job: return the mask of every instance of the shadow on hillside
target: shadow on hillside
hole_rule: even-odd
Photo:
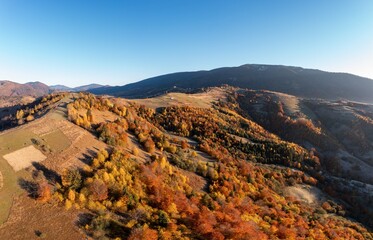
[[[23,178],[19,178],[18,180],[18,184],[21,188],[27,192],[29,197],[36,199],[38,196],[38,183],[40,180],[41,175],[39,175],[39,173],[43,175],[48,182],[53,183],[57,183],[61,182],[61,178],[59,174],[56,172],[47,168],[43,165],[37,162],[33,162],[32,164],[35,168],[36,169],[33,173],[33,175],[34,181],[27,180]]]
[[[75,223],[77,226],[84,230],[87,235],[96,239],[117,239],[121,238],[125,236],[129,236],[131,229],[127,227],[122,223],[120,221],[109,218],[103,218],[98,215],[90,213],[82,213],[78,215],[78,219]],[[91,228],[86,228],[87,224]]]
[[[78,158],[79,160],[85,164],[90,165],[91,165],[93,158],[95,158],[97,156],[97,152],[100,150],[95,147],[93,148],[96,150],[94,150],[87,148],[85,153],[83,153],[83,157]]]
[[[36,169],[37,171],[41,171],[48,182],[56,183],[60,183],[61,182],[61,178],[59,174],[53,170],[47,168],[43,165],[37,162],[33,162],[32,164]]]
[[[91,213],[82,213],[78,215],[78,219],[75,223],[76,225],[80,227],[84,227],[88,224],[90,224],[94,217],[95,216]]]
[[[17,110],[21,109],[22,105],[13,105],[15,106],[5,107],[1,107],[0,110],[0,131],[3,131],[18,125],[15,119],[14,118],[15,114],[17,111]]]
[[[34,101],[27,104],[17,104],[12,106],[6,107],[1,107],[0,110],[0,131],[2,131],[15,127],[19,126],[23,124],[19,124],[17,119],[15,117],[16,112],[21,109],[25,110],[26,109],[30,109],[34,108],[38,103],[39,105],[43,97],[39,97],[34,100]],[[59,102],[53,103],[44,108],[40,109],[37,113],[38,114],[33,114],[34,118],[34,120],[33,121],[40,118],[44,116],[51,110],[55,109],[60,112],[65,118],[67,115],[67,110],[65,109],[68,103],[64,102],[61,105],[61,101],[57,101]]]
[[[87,230],[86,226],[92,225],[91,224],[92,222],[95,217],[95,215],[91,213],[81,213],[78,215],[78,219],[75,223],[76,227],[77,226],[84,231],[87,235],[92,237],[92,233]]]
[[[22,178],[19,178],[18,181],[19,186],[27,192],[29,197],[35,199],[37,198],[38,184],[32,181],[27,180]]]
[[[92,158],[89,154],[83,153],[83,157],[78,158],[79,160],[85,164],[90,165],[91,165],[92,161]]]

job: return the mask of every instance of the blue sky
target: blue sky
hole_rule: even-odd
[[[373,0],[263,0],[257,1],[241,0],[171,0],[167,1],[143,0],[124,1],[82,0],[0,0],[0,78],[19,82],[40,81],[50,84],[64,84],[70,86],[82,85],[94,82],[103,84],[122,85],[149,77],[173,72],[209,69],[226,66],[236,66],[248,63],[281,64],[315,68],[329,71],[348,72],[367,77],[373,78]]]

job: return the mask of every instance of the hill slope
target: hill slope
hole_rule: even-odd
[[[107,87],[91,90],[92,93],[99,94],[106,94],[130,98],[143,98],[162,94],[169,91],[192,92],[199,88],[219,86],[226,84],[237,87],[258,90],[268,90],[286,93],[301,97],[313,98],[336,99],[345,99],[366,102],[373,102],[373,81],[369,79],[345,73],[333,73],[316,70],[297,67],[270,65],[248,65],[250,64],[237,67],[231,67],[214,69],[209,71],[185,72],[175,73],[154,77],[135,83],[119,87]]]
[[[331,197],[325,186],[349,185],[320,171],[323,163],[309,151],[299,145],[285,141],[239,113],[229,106],[231,94],[223,96],[223,89],[192,95],[179,93],[142,101],[103,97],[82,93],[53,94],[23,108],[23,114],[12,114],[13,120],[24,125],[7,130],[0,135],[0,168],[4,178],[13,182],[5,181],[0,193],[0,216],[7,220],[0,228],[0,239],[28,239],[33,235],[56,239],[91,237],[95,239],[290,239],[372,239],[371,231],[349,217],[359,217],[360,221],[368,225],[371,214],[363,209],[356,211],[357,205],[349,205],[339,200],[341,194],[367,199],[370,192],[361,197],[353,185],[354,194],[336,187],[337,192]],[[31,154],[19,155],[20,151],[28,151],[46,157],[35,160]],[[26,120],[32,111],[36,119]],[[20,171],[18,164],[27,162]],[[11,207],[13,196],[18,196]],[[368,185],[360,188],[369,190]],[[141,104],[146,103],[151,109]]]
[[[51,91],[50,90],[48,86],[42,83],[38,82],[33,82],[22,84],[17,83],[9,81],[0,81],[0,96],[12,97],[17,96],[42,96],[47,94]]]
[[[103,85],[97,84],[88,84],[90,85],[77,86],[79,87],[72,88],[62,85],[53,85],[48,87],[51,89],[57,91],[68,91],[75,92],[86,91],[98,88],[106,87],[108,87]]]

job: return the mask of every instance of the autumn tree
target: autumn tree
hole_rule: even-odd
[[[151,138],[148,138],[144,143],[144,147],[147,152],[152,153],[155,151],[155,144]]]
[[[43,181],[38,184],[37,194],[38,198],[37,199],[42,202],[46,202],[49,201],[52,195],[52,189],[51,185],[49,185],[47,181]]]
[[[89,184],[88,189],[89,189],[93,200],[97,200],[99,201],[104,200],[108,198],[108,189],[107,185],[103,181],[99,179],[95,179],[92,183]]]
[[[34,116],[31,114],[30,114],[26,117],[26,121],[29,122],[33,120],[34,120]]]
[[[132,150],[132,154],[135,156],[138,156],[139,154],[139,150],[135,145]]]
[[[148,225],[144,225],[144,226],[139,228],[135,228],[132,230],[130,235],[128,239],[131,240],[141,240],[145,239],[150,240],[157,240],[158,238],[158,232],[148,227]]]
[[[190,148],[189,147],[189,145],[187,141],[186,140],[182,140],[184,141],[181,141],[181,148],[184,149]]]
[[[16,113],[16,119],[19,120],[23,118],[25,114],[23,110],[21,109],[20,111],[19,109]]]
[[[87,119],[90,123],[94,122],[94,119],[93,114],[91,109],[88,109],[86,115],[87,115]]]
[[[62,184],[65,187],[73,189],[79,189],[82,183],[82,177],[78,169],[65,169],[62,174],[61,176]]]

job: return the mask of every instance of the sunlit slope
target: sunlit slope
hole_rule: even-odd
[[[153,105],[157,100],[150,99],[153,109],[122,99],[96,97],[92,95],[82,95],[76,101],[68,106],[70,119],[77,124],[94,133],[103,141],[112,146],[108,151],[102,150],[80,174],[82,181],[66,181],[76,174],[72,168],[62,178],[62,187],[56,194],[67,209],[81,208],[90,210],[93,220],[85,227],[86,233],[96,237],[125,238],[146,236],[150,239],[156,239],[159,234],[164,237],[213,238],[230,238],[239,236],[261,239],[281,237],[312,237],[320,239],[328,239],[333,233],[340,237],[362,238],[371,236],[364,228],[344,218],[345,214],[350,214],[350,207],[310,186],[322,186],[324,177],[319,174],[320,165],[318,158],[310,152],[296,144],[284,141],[252,121],[243,117],[232,109],[225,107],[224,101],[217,101],[209,108],[193,107],[186,103],[163,107]],[[117,114],[117,120],[98,123],[94,113],[98,111]],[[200,152],[207,154],[210,158],[204,158]],[[358,231],[352,230],[351,225],[357,226]],[[99,229],[97,224],[106,226]],[[147,152],[138,157],[143,151]]]
[[[74,219],[78,215],[70,214],[60,214],[58,208],[36,204],[34,199],[38,191],[35,182],[44,177],[51,179],[58,178],[63,169],[71,167],[83,167],[85,157],[98,151],[97,149],[105,148],[105,144],[97,140],[89,133],[69,121],[68,122],[66,105],[73,100],[74,94],[54,94],[46,97],[42,107],[33,108],[41,103],[25,105],[21,110],[26,114],[17,120],[15,113],[14,118],[15,122],[10,129],[0,132],[0,169],[2,177],[2,182],[0,190],[0,236],[4,239],[25,239],[35,235],[35,228],[48,232],[48,236],[57,239],[67,238],[71,236],[82,237],[75,230]],[[30,113],[32,108],[33,119],[25,120]],[[52,226],[62,226],[57,230],[52,230]],[[16,127],[18,123],[22,125]],[[64,222],[68,219],[68,224]]]
[[[184,94],[171,94],[147,100],[130,100],[82,94],[67,94],[40,117],[29,121],[19,121],[25,125],[3,132],[14,138],[18,130],[32,135],[16,137],[29,142],[23,146],[33,146],[48,158],[39,162],[33,162],[28,169],[11,173],[18,181],[18,186],[26,186],[20,182],[36,187],[34,193],[29,187],[16,193],[20,193],[6,223],[0,227],[0,236],[21,238],[33,234],[36,229],[47,236],[60,239],[69,235],[79,239],[84,235],[97,239],[105,237],[111,239],[143,238],[152,239],[162,238],[210,239],[239,238],[262,239],[287,238],[306,238],[327,239],[333,237],[363,239],[372,238],[371,232],[358,222],[347,218],[356,213],[354,207],[339,200],[339,195],[330,196],[325,189],[332,179],[320,172],[323,167],[315,153],[297,144],[286,141],[262,127],[247,116],[240,114],[233,102],[231,91],[240,91],[233,88],[218,88],[194,95]],[[39,216],[46,216],[39,211],[48,211],[53,217],[56,208],[64,222],[59,222],[57,218],[48,217],[38,222],[29,214],[24,213],[25,209]],[[289,111],[298,111],[297,103],[288,98]],[[49,227],[48,220],[59,226],[58,231]],[[10,149],[12,153],[25,147]],[[17,231],[17,225],[22,225],[22,231]],[[34,199],[34,206],[30,206],[30,199]],[[19,208],[20,204],[26,204],[26,208]],[[55,138],[62,139],[60,143]]]
[[[50,116],[44,116],[26,125],[12,128],[11,130],[0,132],[0,170],[3,176],[3,186],[0,190],[1,194],[0,195],[1,206],[0,211],[0,220],[2,224],[7,219],[10,207],[14,198],[20,193],[19,177],[25,176],[24,168],[33,164],[33,162],[38,160],[39,156],[43,156],[49,151],[53,151],[64,147],[69,144],[64,135],[59,130],[52,127],[55,123],[50,117],[58,114],[56,109],[50,113]],[[54,96],[50,99],[56,99],[56,102],[52,101],[45,105],[45,107],[38,109],[38,112],[44,114],[50,111],[51,104],[55,107],[66,104],[69,100],[64,98],[64,96]],[[51,133],[57,136],[51,137],[47,131],[47,133],[40,134],[41,125],[44,128],[50,125]],[[29,153],[23,153],[17,156],[16,153],[22,149],[26,149],[30,146],[34,146],[38,148],[34,151],[30,148]],[[52,143],[54,138],[60,139],[57,148],[52,149],[48,146]],[[14,116],[14,121],[17,121],[16,116]],[[31,156],[36,152],[36,157]],[[11,154],[16,155],[12,158]],[[5,158],[9,155],[8,159]],[[34,112],[36,116],[38,115]]]

